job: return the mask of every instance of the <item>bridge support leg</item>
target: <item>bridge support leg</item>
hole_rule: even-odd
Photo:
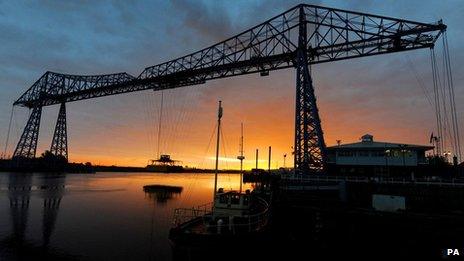
[[[68,159],[68,153],[67,134],[66,111],[66,107],[64,102],[61,104],[56,125],[53,138],[51,145],[50,152],[55,155],[58,156],[62,156],[66,158],[66,162]]]
[[[38,139],[42,109],[41,105],[37,107],[33,107],[32,112],[25,127],[20,139],[15,149],[13,156],[14,159],[30,159],[35,158],[38,140]]]
[[[306,24],[306,20],[303,7],[300,12],[299,45],[296,60],[296,97],[295,120],[295,131],[294,160],[295,170],[302,174],[306,174],[312,172],[319,172],[323,171],[326,160],[326,149],[318,110],[311,77],[308,66],[307,45],[306,41],[307,37]]]

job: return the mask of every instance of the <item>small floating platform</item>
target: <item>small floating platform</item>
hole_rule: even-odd
[[[148,193],[153,192],[153,193],[163,191],[174,193],[181,193],[183,189],[183,187],[175,186],[163,185],[156,184],[152,185],[147,185],[143,186],[143,190]]]

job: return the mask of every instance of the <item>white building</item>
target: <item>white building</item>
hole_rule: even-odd
[[[425,156],[425,152],[433,149],[433,146],[428,146],[396,143],[382,142],[374,141],[373,136],[368,134],[361,137],[361,142],[332,146],[327,148],[328,154],[328,162],[330,165],[347,166],[367,166],[400,167],[416,167],[422,165],[427,164],[427,160]]]

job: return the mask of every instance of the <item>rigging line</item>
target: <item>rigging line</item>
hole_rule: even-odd
[[[157,159],[161,158],[160,157],[160,146],[161,130],[163,107],[164,94],[162,93],[165,91],[161,90],[161,97],[160,108],[158,126],[158,135],[157,140],[158,138],[157,145]]]
[[[201,169],[202,167],[203,169],[203,164],[206,158],[210,147],[217,127],[217,123],[215,123],[210,136],[209,141],[204,154],[202,158],[202,160],[199,165]],[[183,198],[183,200],[179,202],[179,205],[189,198],[192,188],[192,186],[196,184],[196,181],[197,183],[195,176],[199,173],[194,173],[193,181],[191,181],[187,187],[187,192]]]
[[[436,125],[437,123],[438,140],[439,142],[437,148],[437,153],[440,157],[441,156],[442,146],[442,134],[441,130],[442,130],[441,122],[440,103],[439,99],[440,100],[437,83],[435,56],[434,50],[432,47],[430,53],[432,69],[433,82],[434,100],[435,105]]]
[[[413,64],[409,56],[409,55],[406,54],[405,59],[408,64],[410,69],[413,73],[414,76],[417,81],[427,100],[430,106],[433,108],[433,103],[429,93],[422,79]]]
[[[215,133],[217,127],[217,123],[215,123],[214,127],[211,133],[207,147],[202,157],[202,159],[199,165],[200,165],[202,169],[204,167],[204,163],[207,157],[211,143]]]
[[[3,157],[7,158],[7,153],[9,141],[11,128],[12,122],[14,111],[14,106],[12,106],[9,120],[7,135],[6,139],[4,152]]]
[[[459,160],[461,159],[460,137],[459,134],[459,126],[457,117],[457,113],[455,100],[454,85],[452,74],[450,58],[449,52],[449,48],[447,35],[446,31],[443,38],[443,43],[447,65],[448,79],[450,95],[450,102],[452,111],[453,123],[453,129],[455,137],[455,145],[457,149],[455,152],[456,153]]]

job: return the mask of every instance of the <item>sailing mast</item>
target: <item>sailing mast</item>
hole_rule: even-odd
[[[214,190],[213,198],[213,202],[215,201],[217,190],[217,186],[218,168],[219,148],[220,138],[220,128],[222,115],[223,113],[221,105],[221,101],[219,101],[218,116],[217,138],[216,151],[215,173]],[[214,208],[214,202],[213,204],[213,210]]]
[[[240,147],[240,155],[236,158],[240,160],[240,188],[239,192],[241,193],[242,191],[243,173],[243,161],[245,158],[243,154],[243,123],[241,123],[241,130]]]

